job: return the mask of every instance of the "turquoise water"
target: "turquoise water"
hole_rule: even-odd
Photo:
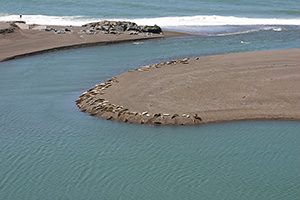
[[[278,25],[204,26],[196,20],[188,18],[187,23],[193,22],[196,26],[178,26],[182,16],[214,15],[238,17],[239,22],[248,22],[242,17],[294,19],[300,19],[300,1],[291,1],[267,0],[261,1],[227,0],[195,1],[197,0],[181,1],[112,1],[46,0],[42,1],[28,0],[0,0],[0,16],[24,14],[31,20],[60,23],[78,20],[98,18],[136,18],[171,17],[177,29],[199,33],[199,36],[174,38],[87,48],[53,52],[0,63],[0,200],[68,200],[105,199],[110,200],[153,199],[174,200],[191,199],[195,200],[202,199],[216,200],[223,199],[254,200],[300,200],[300,122],[278,121],[254,121],[226,123],[187,127],[162,127],[133,125],[100,120],[79,112],[75,105],[75,99],[83,92],[94,85],[111,77],[138,66],[176,58],[258,50],[300,48],[300,26],[282,24]],[[218,17],[223,22],[227,22],[228,18]]]
[[[188,37],[157,40],[138,43],[131,43],[54,52],[0,63],[0,199],[10,200],[39,199],[59,200],[64,199],[79,200],[92,199],[124,200],[135,199],[173,199],[199,199],[280,200],[284,199],[298,200],[300,196],[300,131],[300,122],[238,122],[189,127],[159,127],[124,124],[96,119],[78,111],[74,101],[81,93],[95,84],[112,76],[141,65],[185,56],[204,55],[255,50],[299,47],[299,30],[277,32],[269,31],[219,37]],[[248,41],[248,44],[241,44],[241,40]]]

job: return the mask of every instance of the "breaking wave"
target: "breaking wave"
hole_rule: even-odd
[[[287,19],[281,18],[258,18],[236,17],[232,16],[202,15],[193,16],[171,17],[143,18],[131,18],[117,19],[97,18],[93,18],[86,16],[57,16],[35,15],[23,15],[22,20],[30,24],[60,25],[82,25],[91,22],[103,20],[121,20],[132,21],[137,23],[141,25],[152,25],[156,24],[163,27],[169,27],[192,26],[216,26],[237,25],[241,26],[246,25],[300,25],[300,18]],[[20,20],[19,15],[10,15],[0,14],[0,21],[7,21]]]

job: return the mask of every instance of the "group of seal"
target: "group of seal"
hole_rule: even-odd
[[[203,119],[196,113],[181,113],[183,114],[175,113],[150,113],[149,111],[145,111],[141,112],[133,111],[123,106],[112,103],[107,99],[104,99],[103,96],[108,88],[114,85],[119,83],[118,78],[114,77],[105,82],[97,85],[91,89],[85,92],[76,100],[76,104],[81,111],[84,112],[91,114],[89,115],[110,120],[121,121],[130,123],[151,124],[159,125],[163,124],[176,125],[196,124],[203,123]],[[190,58],[185,58],[183,59],[175,60],[154,64],[140,67],[134,70],[130,70],[129,72],[146,72],[151,70],[155,68],[159,68],[167,65],[184,64],[188,64]]]

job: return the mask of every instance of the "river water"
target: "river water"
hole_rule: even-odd
[[[299,1],[186,1],[185,7],[178,1],[155,1],[151,4],[144,1],[112,1],[116,9],[102,7],[96,8],[96,1],[82,4],[82,1],[71,0],[57,1],[10,1],[2,0],[0,10],[2,17],[12,18],[21,12],[31,20],[48,20],[62,24],[71,21],[78,23],[95,18],[142,18],[151,16],[160,17],[171,17],[176,23],[172,28],[200,33],[199,36],[164,39],[52,52],[0,63],[0,200],[59,200],[63,199],[78,200],[95,199],[120,200],[143,199],[147,200],[168,199],[172,200],[193,199],[283,200],[300,200],[300,123],[288,121],[255,121],[235,122],[185,127],[169,127],[132,125],[96,119],[80,112],[76,107],[74,102],[80,94],[94,85],[120,73],[139,66],[171,59],[193,56],[260,50],[295,48],[300,48],[300,29],[297,25],[299,16]],[[198,16],[216,14],[221,17],[231,15],[238,17],[240,23],[248,22],[244,17],[293,19],[293,25],[238,25],[201,26],[191,18],[179,18],[188,15]],[[188,19],[191,26],[181,26],[177,23]],[[227,18],[217,17],[222,22],[226,22]],[[101,1],[102,5],[107,5],[110,1]],[[166,27],[174,24],[166,23],[160,18]],[[64,15],[74,16],[70,18],[58,17]],[[140,10],[145,7],[151,8],[144,12]],[[87,15],[78,20],[77,16]],[[148,22],[155,20],[151,18]]]

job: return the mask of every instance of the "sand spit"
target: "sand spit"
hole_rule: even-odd
[[[147,124],[188,125],[224,121],[255,119],[284,119],[293,120],[300,119],[300,49],[289,49],[291,50],[251,52],[181,59],[142,67],[129,71],[98,85],[82,94],[76,102],[81,111],[86,112],[93,116],[110,120],[114,120],[132,123]]]
[[[14,22],[0,22],[0,61],[3,61],[25,56],[49,51],[54,50],[78,47],[82,47],[103,44],[107,44],[152,39],[179,36],[183,35],[182,33],[168,32],[169,31],[161,32],[160,28],[156,26],[138,26],[137,24],[130,22],[104,21],[87,24],[81,27],[71,26],[50,26],[33,24],[29,25],[21,21],[16,21]]]

